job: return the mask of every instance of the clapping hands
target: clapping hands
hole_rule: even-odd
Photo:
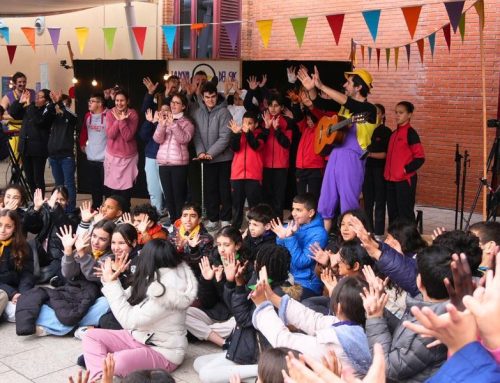
[[[287,226],[285,228],[281,222],[280,218],[276,218],[276,219],[271,220],[271,230],[279,237],[277,238],[283,239],[287,238],[291,236],[297,231],[299,227],[297,223],[294,221],[290,221]]]

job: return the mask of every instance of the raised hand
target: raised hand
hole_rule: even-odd
[[[65,255],[69,256],[72,255],[73,251],[73,246],[75,245],[76,239],[76,235],[73,234],[73,230],[71,226],[69,225],[64,225],[59,228],[59,233],[55,233],[60,240],[63,247],[63,251]]]
[[[435,239],[446,231],[446,228],[444,227],[436,227],[433,231],[432,235],[431,236],[433,242]]]
[[[277,118],[273,118],[271,124],[274,129],[274,130],[278,130],[279,128],[279,117],[275,117]]]
[[[262,88],[263,87],[266,85],[267,81],[267,74],[263,74],[262,76],[262,80],[258,83],[258,86]]]
[[[371,266],[367,265],[364,265],[362,271],[366,281],[371,286],[380,294],[384,292],[387,284],[389,280],[387,277],[385,281],[376,276]]]
[[[255,90],[259,86],[259,82],[257,81],[257,77],[255,76],[250,76],[247,80],[248,85],[251,90]]]
[[[294,222],[294,221],[289,222],[287,227],[285,228],[281,222],[282,221],[278,218],[271,220],[271,229],[280,239],[284,239],[293,235],[297,228]]]
[[[320,278],[323,283],[327,289],[328,291],[328,295],[331,296],[333,291],[337,284],[337,279],[334,275],[333,272],[330,267],[327,267],[322,270]]]
[[[97,211],[92,212],[91,209],[91,202],[89,201],[83,201],[80,207],[81,218],[82,222],[86,223],[91,222],[98,213]]]
[[[246,283],[247,282],[244,277],[245,277],[245,273],[247,268],[248,263],[248,259],[243,265],[239,263],[238,264],[237,270],[235,276],[235,281],[237,286],[244,286]]]
[[[111,266],[113,271],[120,271],[120,274],[121,273],[125,272],[128,268],[131,262],[131,260],[129,260],[129,253],[126,253],[121,256],[117,257],[112,261]]]
[[[465,254],[461,253],[459,257],[456,253],[452,255],[452,261],[450,265],[452,271],[453,281],[453,285],[447,277],[444,280],[445,287],[447,288],[451,303],[460,311],[464,311],[465,307],[462,300],[464,296],[473,294],[475,288],[470,267]]]
[[[137,226],[137,231],[141,233],[145,233],[147,230],[148,226],[151,222],[148,215],[144,215],[143,219],[141,221]]]
[[[199,233],[192,238],[190,237],[187,238],[187,242],[190,248],[195,248],[199,245],[201,241],[200,235]]]
[[[324,266],[328,265],[329,261],[329,253],[321,248],[319,244],[320,243],[314,242],[309,248],[310,251],[312,255],[311,256],[316,262]]]
[[[148,108],[145,114],[145,117],[148,122],[153,123],[153,118],[154,120],[153,113],[152,109]]]
[[[89,247],[90,243],[90,233],[87,231],[82,234],[77,236],[76,240],[74,246],[75,244],[76,253],[78,257],[83,257],[85,254],[86,249]]]
[[[233,133],[238,134],[241,132],[242,128],[243,127],[239,126],[235,120],[230,120],[228,127]]]
[[[313,78],[309,75],[307,70],[305,67],[301,66],[298,71],[297,73],[297,77],[307,91],[313,90],[315,88],[315,84]]]
[[[315,86],[319,89],[321,89],[323,85],[320,79],[319,71],[318,70],[316,66],[314,66],[314,71],[313,78]]]
[[[57,103],[61,100],[62,92],[62,91],[57,92],[53,91],[50,92],[50,97],[52,101],[55,105]]]
[[[288,373],[283,369],[282,372],[285,383],[336,383],[343,382],[343,380],[322,363],[306,355],[301,354],[298,360],[291,351],[286,358]]]
[[[475,320],[473,315],[467,310],[463,312],[458,311],[453,304],[446,304],[447,313],[439,315],[439,316],[427,307],[420,308],[415,306],[411,308],[411,312],[420,324],[413,323],[405,320],[402,324],[409,329],[425,337],[429,337],[436,338],[448,347],[448,351],[453,354],[467,344],[477,340],[477,329]]]
[[[47,202],[47,203],[51,209],[53,209],[56,203],[57,197],[58,192],[54,191],[51,195]]]
[[[46,200],[44,197],[41,189],[37,188],[34,193],[33,202],[33,207],[35,211],[39,211],[40,209],[43,205]]]
[[[200,270],[202,275],[205,280],[211,280],[214,278],[215,274],[216,267],[211,265],[210,264],[208,257],[204,256],[205,257],[202,257],[199,264]]]
[[[288,82],[293,84],[297,81],[297,77],[296,73],[297,69],[295,66],[286,67],[287,73]]]
[[[94,217],[94,222],[96,223],[104,219],[105,217],[103,213],[102,212],[101,208],[98,208]]]
[[[241,383],[241,379],[239,374],[234,374],[230,376],[229,383]]]
[[[19,99],[19,103],[23,104],[27,104],[30,103],[31,97],[31,95],[28,89],[26,89],[21,95]]]
[[[16,210],[19,206],[19,200],[13,199],[4,204],[3,203],[1,207],[2,209],[11,210]]]
[[[108,353],[106,357],[103,362],[103,374],[100,381],[102,383],[113,383],[114,379],[115,361],[112,353]]]
[[[120,269],[115,271],[113,271],[112,266],[112,261],[110,257],[107,257],[104,263],[101,263],[101,278],[102,282],[108,283],[118,279],[118,278],[122,271]]]
[[[383,316],[383,312],[384,308],[387,303],[388,298],[387,294],[383,293],[382,294],[370,285],[369,289],[363,288],[363,293],[360,294],[362,298],[367,318],[379,318]]]
[[[77,375],[77,378],[76,383],[87,383],[89,382],[90,374],[90,370],[86,370],[83,374],[83,372],[84,371],[80,370]],[[68,379],[68,383],[75,383],[74,379],[70,376]]]
[[[158,82],[154,83],[153,83],[149,77],[145,77],[144,79],[143,77],[143,83],[145,87],[146,87],[149,94],[152,95],[154,94],[159,84]]]
[[[266,288],[267,280],[261,280],[259,277],[259,280],[256,286],[254,291],[249,295],[256,306],[260,305],[263,302],[267,300],[266,293]]]
[[[366,249],[367,253],[373,258],[378,260],[381,255],[377,241],[373,239],[366,229],[361,221],[357,217],[351,216],[349,221],[349,225],[350,225],[361,242],[362,246]]]
[[[230,282],[234,282],[235,281],[235,277],[239,264],[239,262],[235,259],[235,255],[236,254],[232,253],[228,255],[226,260],[223,264],[225,276],[226,276],[226,280]]]
[[[224,82],[224,94],[227,96],[232,88],[233,88],[233,84],[232,80],[228,77],[227,77]]]
[[[224,267],[222,265],[218,265],[220,266],[214,268],[215,274],[215,278],[217,282],[220,282],[222,279],[223,274],[224,276]]]
[[[270,129],[272,125],[272,121],[273,121],[272,117],[269,111],[267,110],[266,110],[263,115],[263,118],[265,126],[266,129]]]

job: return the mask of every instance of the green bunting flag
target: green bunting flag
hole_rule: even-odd
[[[106,28],[102,28],[104,34],[104,38],[109,52],[110,51],[111,52],[113,48],[115,36],[117,28],[115,27],[104,27]]]
[[[307,25],[308,17],[303,17],[299,18],[295,18],[291,19],[290,20],[299,46],[300,48],[303,42],[305,31]]]

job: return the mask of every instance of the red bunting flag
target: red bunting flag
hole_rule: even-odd
[[[145,38],[146,36],[147,27],[143,27],[135,26],[137,27],[132,27],[132,30],[134,34],[135,39],[141,53],[141,55],[143,54]]]
[[[35,28],[31,27],[22,27],[21,29],[25,35],[29,43],[34,51],[35,51]]]
[[[380,48],[376,48],[377,62],[377,66],[379,69],[380,65],[380,60],[381,50]]]
[[[417,44],[420,55],[421,61],[422,64],[424,60],[424,38],[417,40]]]
[[[451,33],[450,24],[448,24],[443,27],[443,31],[447,46],[448,46],[449,51],[450,53],[451,43]]]
[[[8,53],[10,64],[12,64],[16,52],[17,46],[18,45],[6,45],[6,46]]]
[[[404,7],[400,9],[402,10],[407,26],[408,30],[412,39],[413,39],[418,23],[419,18],[422,7],[423,6],[414,6],[410,7]]]
[[[344,19],[344,14],[338,14],[336,15],[330,15],[326,16],[327,20],[329,24],[335,39],[336,45],[338,45],[343,25]]]

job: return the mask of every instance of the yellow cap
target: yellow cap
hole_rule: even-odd
[[[353,75],[358,75],[365,83],[369,88],[373,88],[372,83],[373,79],[371,75],[367,70],[363,69],[355,69],[354,71],[350,72],[344,72],[346,79],[350,76]]]

